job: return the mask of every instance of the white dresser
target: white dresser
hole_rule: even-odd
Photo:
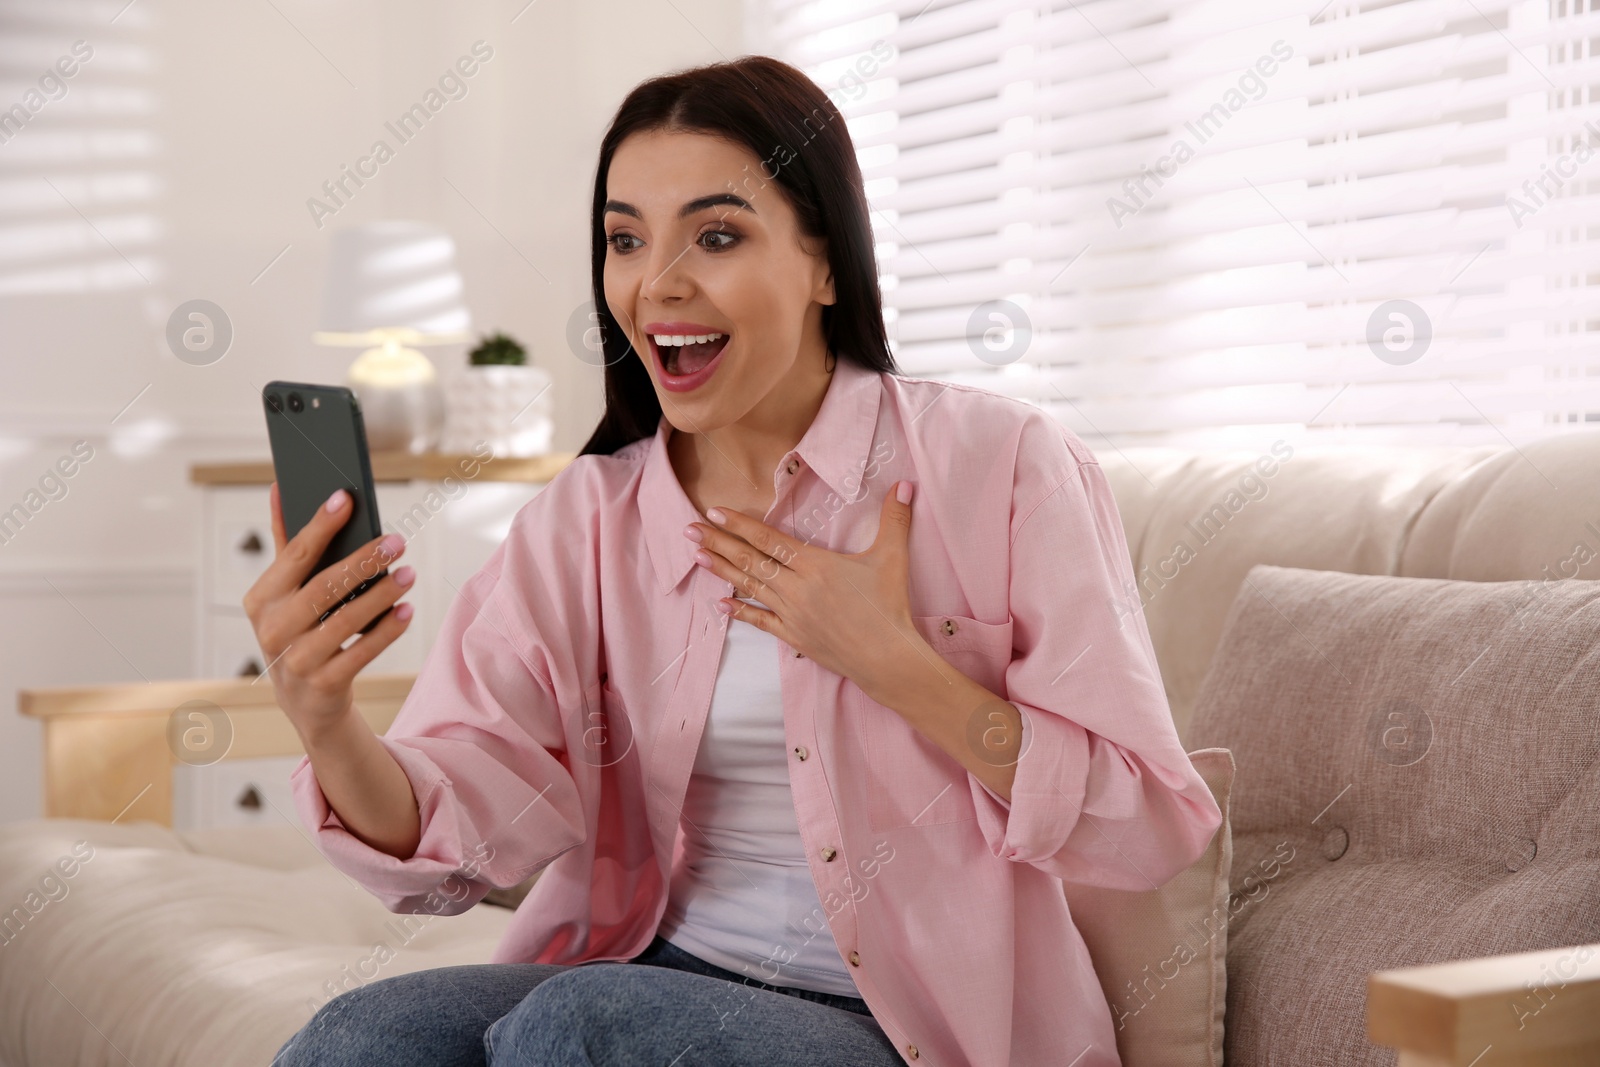
[[[571,453],[480,461],[474,454],[374,454],[372,460],[383,532],[398,532],[407,539],[407,550],[394,566],[409,564],[417,571],[416,583],[401,600],[414,603],[416,613],[405,634],[364,669],[364,675],[416,672],[460,586],[484,564],[506,535],[515,513],[574,458]],[[201,558],[196,613],[195,677],[215,679],[256,677],[266,666],[241,598],[274,557],[269,505],[272,464],[265,462],[198,464],[191,468],[191,481],[203,488]],[[175,764],[173,783],[173,825],[180,829],[271,822],[290,812],[286,775],[299,758],[270,760],[222,759],[202,765]]]

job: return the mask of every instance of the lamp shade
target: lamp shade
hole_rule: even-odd
[[[362,224],[333,232],[321,314],[315,340],[325,344],[372,344],[374,331],[408,331],[408,343],[425,344],[470,340],[471,316],[464,298],[464,283],[456,267],[454,240],[442,229],[414,221],[392,220]]]

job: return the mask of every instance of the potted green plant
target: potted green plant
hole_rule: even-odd
[[[480,340],[468,353],[467,366],[450,382],[445,446],[448,451],[471,451],[479,440],[486,442],[497,456],[532,456],[549,452],[553,430],[549,372],[528,363],[526,347],[503,330],[480,336]]]
[[[516,340],[503,332],[497,331],[491,335],[481,337],[479,342],[468,354],[469,364],[474,366],[497,365],[524,365],[526,361],[526,349]]]

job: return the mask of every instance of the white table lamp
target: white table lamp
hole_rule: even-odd
[[[438,448],[444,421],[443,395],[435,368],[425,355],[410,346],[457,343],[471,340],[471,315],[464,299],[464,284],[455,264],[455,245],[449,234],[439,228],[412,221],[393,220],[362,224],[333,232],[319,329],[312,336],[317,344],[365,348],[351,366],[346,379],[362,406],[369,447],[375,451],[394,449],[420,453]]]

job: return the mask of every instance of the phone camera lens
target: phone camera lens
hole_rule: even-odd
[[[275,413],[282,413],[283,409],[282,400],[278,393],[273,392],[266,395],[266,402],[270,410]]]
[[[303,401],[299,393],[292,392],[288,394],[288,406],[291,412],[297,413],[302,411],[304,407]]]

